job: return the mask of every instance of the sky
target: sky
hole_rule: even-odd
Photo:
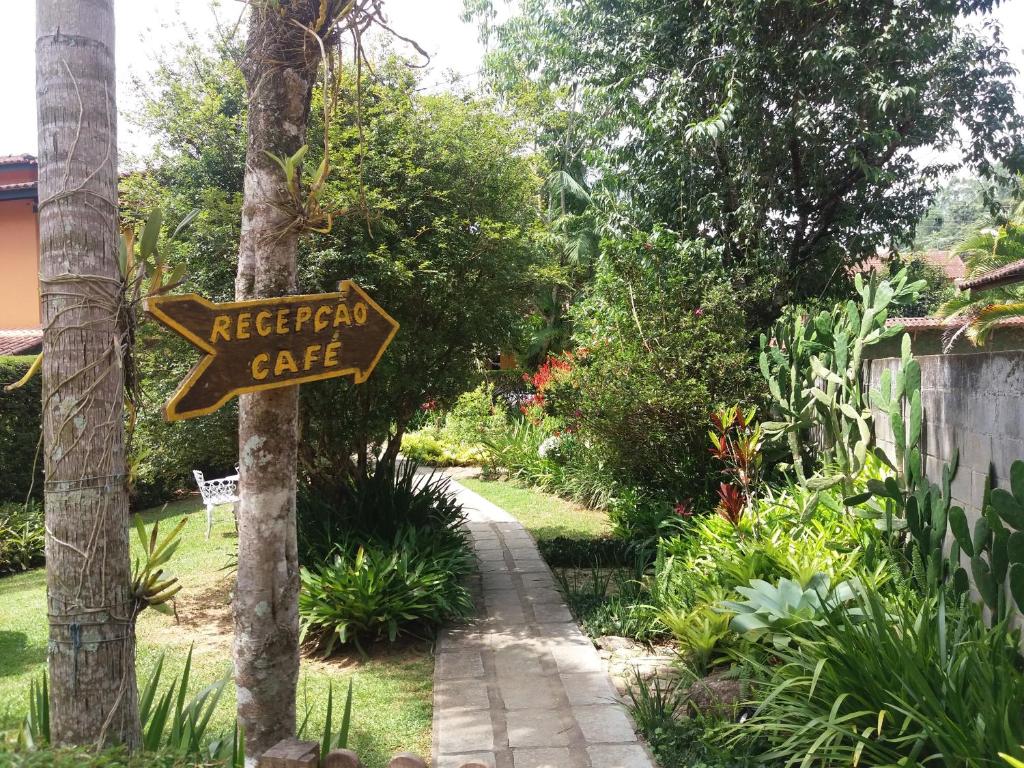
[[[133,78],[145,79],[153,66],[155,52],[169,50],[187,38],[182,20],[201,37],[218,27],[233,27],[242,9],[240,0],[219,0],[217,10],[211,9],[211,0],[115,0],[117,35],[118,99],[122,116],[135,101],[131,84]],[[35,83],[34,78],[35,2],[0,0],[4,7],[4,18],[0,28],[0,100],[7,116],[0,122],[0,156],[36,151]],[[461,22],[462,0],[386,0],[389,24],[399,34],[413,39],[431,55],[430,71],[425,79],[428,85],[445,83],[448,71],[457,72],[472,83],[479,70],[483,52],[475,26]],[[143,151],[152,141],[122,118],[119,130],[119,142],[123,150]],[[412,47],[396,44],[397,49],[416,55]]]
[[[117,19],[117,52],[120,108],[123,114],[132,108],[135,97],[130,84],[133,78],[145,78],[152,69],[156,51],[171,50],[187,36],[182,20],[201,37],[218,26],[233,27],[243,4],[238,0],[219,0],[217,9],[212,11],[210,0],[115,0]],[[5,18],[0,28],[0,102],[8,115],[0,124],[0,155],[36,152],[34,60],[34,2],[3,0]],[[426,83],[439,86],[446,81],[446,72],[457,72],[472,84],[479,71],[483,52],[475,27],[460,20],[462,0],[386,0],[390,24],[398,33],[416,40],[433,57]],[[1024,27],[1024,0],[1006,0],[995,13],[1003,25],[1013,61],[1021,73],[1019,90],[1024,94],[1024,40],[1017,32]],[[153,141],[122,119],[119,138],[122,150],[143,152]]]

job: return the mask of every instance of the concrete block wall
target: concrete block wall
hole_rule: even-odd
[[[928,478],[935,482],[941,482],[943,466],[949,462],[955,449],[959,449],[959,469],[951,488],[954,503],[963,507],[973,520],[980,512],[985,480],[991,470],[996,486],[1009,487],[1009,468],[1014,460],[1024,459],[1024,332],[1006,329],[996,344],[978,349],[961,342],[948,353],[942,350],[941,331],[920,331],[913,336],[913,351],[922,368],[922,402],[924,418],[922,437]],[[864,369],[865,385],[871,389],[877,388],[883,372],[887,369],[895,373],[899,366],[898,344],[874,350],[875,357],[866,361]],[[887,415],[874,410],[876,442],[894,457],[893,434]]]

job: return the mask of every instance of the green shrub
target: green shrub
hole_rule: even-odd
[[[97,763],[84,763],[89,766],[127,766],[152,764],[174,766],[220,764],[240,768],[244,755],[241,733],[236,726],[232,734],[208,738],[207,730],[212,716],[230,679],[225,677],[203,688],[190,699],[188,693],[192,662],[192,651],[190,647],[182,674],[171,679],[170,686],[162,690],[163,654],[158,659],[156,665],[142,687],[139,699],[139,715],[142,739],[141,750],[146,753],[146,760],[141,762],[122,762],[123,756],[116,752],[109,752],[110,763],[104,761],[103,753],[96,756]],[[81,765],[70,761],[64,764],[64,754],[59,750],[48,750],[51,740],[51,724],[47,677],[45,671],[37,681],[32,682],[29,693],[29,711],[13,743],[21,752],[26,762],[17,764],[46,766]],[[181,762],[161,762],[162,755],[176,755]],[[37,764],[28,758],[32,754],[42,755]],[[55,762],[48,762],[48,754]]]
[[[495,403],[494,384],[484,383],[476,388],[461,395],[452,409],[445,417],[443,432],[446,441],[457,446],[479,447],[485,437],[502,432],[508,423],[504,409]]]
[[[589,295],[573,309],[576,342],[583,350],[575,358],[568,380],[546,395],[559,406],[556,414],[619,482],[673,500],[711,500],[713,475],[707,471],[707,417],[721,402],[750,404],[750,393],[756,391],[745,316],[736,297],[734,277],[721,268],[721,254],[697,242],[682,241],[669,232],[636,233],[613,243],[603,253]]]
[[[406,458],[418,463],[436,466],[471,466],[483,463],[485,456],[483,442],[491,436],[500,434],[507,428],[507,417],[503,407],[494,402],[494,388],[492,384],[484,383],[476,388],[461,395],[452,409],[442,417],[436,415],[423,420],[417,431],[406,433],[402,440],[402,453]],[[433,415],[437,411],[426,411]]]
[[[486,453],[485,469],[491,472],[503,471],[508,478],[566,498],[591,508],[602,509],[608,506],[618,487],[611,470],[588,446],[569,433],[555,434],[557,422],[549,418],[535,424],[530,418],[519,418],[502,431],[491,435],[484,442]]]
[[[297,498],[298,543],[300,562],[313,567],[332,556],[336,547],[346,547],[350,541],[373,540],[387,545],[408,529],[431,532],[437,537],[462,542],[464,537],[459,527],[465,518],[463,510],[449,490],[450,480],[439,473],[419,477],[415,463],[405,462],[394,469],[382,469],[359,480],[345,480],[329,485],[317,481],[300,484]]]
[[[446,442],[442,430],[428,427],[419,431],[405,434],[402,440],[402,454],[408,460],[419,464],[440,467],[469,466],[480,464],[483,458],[483,452],[478,448],[454,446]]]
[[[142,378],[143,402],[138,415],[130,459],[132,467],[131,497],[133,509],[143,509],[161,504],[187,491],[197,491],[192,470],[202,470],[209,479],[233,474],[238,460],[237,402],[233,402],[214,413],[200,418],[167,423],[162,414],[163,405],[197,360],[196,352],[186,341],[153,327],[153,323],[144,323],[140,328],[140,342],[137,348],[137,360]]]
[[[392,642],[402,635],[425,636],[446,621],[461,619],[471,615],[473,604],[469,592],[459,581],[473,569],[473,556],[465,541],[457,537],[439,537],[409,528],[388,544],[371,542],[356,548],[338,546],[331,562],[301,570],[302,587],[299,604],[303,640],[314,640],[326,655],[337,646],[351,642],[361,649],[363,642],[387,639]]]
[[[609,570],[593,565],[589,572],[556,571],[556,577],[570,609],[585,633],[594,638],[611,635],[631,638],[644,643],[668,636],[667,627],[662,623],[652,602],[647,583],[635,570]]]
[[[50,748],[31,751],[6,748],[0,743],[0,765],[4,768],[206,768],[227,763],[213,763],[204,759],[183,756],[169,752],[136,754],[130,755],[124,748],[115,748],[98,752],[89,748]]]
[[[679,532],[682,522],[678,507],[668,501],[629,488],[617,496],[609,505],[609,518],[612,522],[614,535],[626,541],[641,543],[655,542],[660,538]]]
[[[43,506],[34,501],[27,504],[11,503],[0,503],[0,575],[26,570],[40,566],[45,562],[45,535]]]
[[[40,447],[42,413],[41,409],[42,393],[41,375],[37,374],[20,388],[9,392],[2,392],[3,386],[20,380],[29,369],[35,357],[0,357],[0,468],[0,502],[6,501],[25,502],[31,486],[33,497],[42,498],[42,477],[43,465]]]

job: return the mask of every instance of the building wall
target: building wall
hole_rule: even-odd
[[[1013,461],[1024,458],[1024,332],[1009,329],[997,331],[993,344],[979,349],[961,342],[949,353],[942,353],[940,331],[923,331],[914,336],[913,350],[922,368],[923,443],[927,475],[932,482],[941,482],[942,467],[951,460],[954,450],[959,450],[959,469],[950,489],[954,502],[963,507],[972,521],[980,513],[985,481],[990,471],[996,486],[1009,487],[1009,470]],[[889,368],[894,374],[900,364],[894,344],[879,356],[865,362],[865,382],[871,389],[877,388],[883,371]],[[892,432],[887,415],[874,411],[876,442],[894,457]]]
[[[1,200],[0,205],[0,329],[37,328],[40,324],[38,276],[39,272],[38,253],[38,232],[33,200]]]

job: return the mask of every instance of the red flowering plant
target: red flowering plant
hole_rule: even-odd
[[[708,432],[711,445],[710,451],[723,465],[723,472],[729,480],[720,484],[718,492],[719,500],[718,513],[734,526],[738,526],[745,512],[751,508],[757,487],[760,483],[763,463],[763,434],[760,424],[755,423],[756,409],[742,410],[737,405],[722,408],[711,414],[712,429]]]
[[[532,375],[528,373],[523,374],[523,380],[534,389],[532,395],[519,406],[521,411],[533,424],[538,424],[543,420],[548,403],[547,398],[550,389],[565,380],[572,369],[572,353],[565,353],[562,357],[549,356]],[[565,431],[572,431],[571,427]]]

